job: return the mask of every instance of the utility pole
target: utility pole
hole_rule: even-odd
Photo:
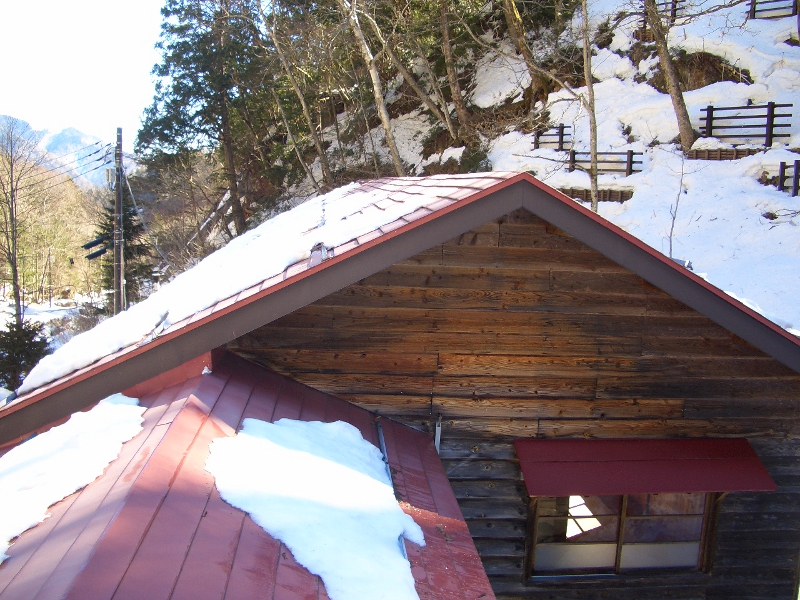
[[[115,153],[116,183],[116,196],[114,210],[114,231],[113,236],[114,258],[114,311],[115,315],[126,309],[125,292],[124,262],[123,209],[123,178],[122,129],[117,127],[117,139]]]

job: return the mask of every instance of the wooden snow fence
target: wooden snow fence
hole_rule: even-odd
[[[798,14],[798,0],[750,0],[749,18],[754,19],[774,19],[783,18],[789,16],[794,16]]]
[[[717,107],[710,105],[700,111],[706,114],[702,119],[700,131],[702,137],[711,137],[736,143],[761,143],[767,148],[771,147],[776,140],[790,137],[789,133],[780,133],[782,129],[791,127],[788,122],[778,122],[778,120],[791,118],[791,112],[779,112],[780,109],[793,108],[793,103],[781,104],[772,102],[762,105],[756,105],[725,107]]]
[[[792,197],[796,197],[800,194],[799,190],[800,186],[800,160],[796,160],[792,163],[780,162],[777,186],[780,191],[788,192]]]
[[[641,168],[642,160],[637,157],[642,157],[643,153],[630,150],[624,152],[597,152],[597,170],[598,174],[607,174],[624,173],[625,176],[629,176],[636,172],[641,172]],[[588,172],[591,165],[591,152],[578,152],[570,149],[568,166],[571,173],[577,169]]]
[[[686,154],[687,158],[697,160],[714,160],[718,161],[727,160],[736,160],[760,153],[765,151],[763,148],[715,148],[713,149],[697,149],[689,150]]]
[[[657,0],[656,5],[664,23],[670,28],[674,25],[678,17],[682,16],[685,11],[685,0]],[[648,22],[644,5],[642,1],[642,8],[640,18],[640,25],[634,33],[634,38],[641,42],[650,43],[654,42],[654,38]]]
[[[633,190],[629,189],[598,189],[598,201],[622,203],[631,198],[633,194]],[[587,189],[577,188],[559,188],[560,191],[571,198],[584,202],[591,202],[591,191]]]
[[[551,148],[560,151],[568,151],[572,149],[572,127],[561,123],[556,126],[545,130],[538,130],[534,132],[533,149],[546,148]]]

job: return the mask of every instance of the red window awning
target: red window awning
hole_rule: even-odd
[[[587,440],[583,439],[527,439],[514,442],[521,469],[528,493],[532,496],[606,495],[653,493],[669,493],[748,491],[774,491],[778,488],[746,439],[714,439]]]

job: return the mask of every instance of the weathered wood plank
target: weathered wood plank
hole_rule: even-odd
[[[800,380],[799,376],[754,378],[750,377],[739,378],[733,375],[727,378],[707,378],[687,377],[679,379],[658,377],[658,374],[644,374],[636,377],[619,377],[599,376],[597,382],[597,398],[659,397],[708,398],[714,397],[731,398],[753,398],[757,397],[776,398],[796,398],[800,390]]]
[[[434,397],[493,397],[518,398],[594,398],[596,389],[596,379],[589,377],[520,377],[512,378],[485,376],[476,376],[454,377],[438,375],[434,377],[433,393]]]
[[[443,246],[442,251],[442,260],[444,265],[453,265],[494,268],[503,268],[573,270],[625,273],[629,271],[595,251],[567,250],[556,248],[525,248],[503,247],[499,248],[464,246]]]
[[[555,270],[550,272],[550,289],[554,291],[587,292],[603,292],[626,293],[638,295],[648,291],[642,278],[632,273],[598,273]]]
[[[685,414],[687,418],[701,419],[706,418],[728,418],[757,417],[767,414],[775,416],[783,414],[790,418],[800,418],[800,398],[780,398],[776,399],[762,398],[690,398],[685,401]]]
[[[515,461],[477,460],[442,460],[448,479],[452,480],[475,479],[485,480],[494,479],[509,479],[513,480],[521,478],[519,463]]]
[[[337,351],[309,349],[283,350],[272,349],[259,353],[261,363],[280,372],[358,373],[431,375],[437,372],[437,359],[435,353],[394,353],[365,351],[359,352]],[[369,346],[367,341],[364,346]]]
[[[780,419],[762,418],[758,419],[722,419],[704,420],[682,419],[647,420],[625,419],[594,419],[555,420],[539,419],[539,434],[543,437],[627,438],[684,437],[756,437],[780,435],[787,425]],[[513,431],[513,423],[508,426],[508,431]]]
[[[444,246],[459,246],[463,245],[470,246],[484,246],[495,247],[498,245],[499,233],[499,222],[492,221],[462,234],[446,242]]]
[[[509,519],[514,519],[527,518],[527,503],[521,499],[519,501],[507,500],[501,503],[491,499],[486,499],[460,498],[459,503],[464,518],[468,520],[476,518]],[[517,540],[517,543],[523,543],[525,540]]]
[[[647,296],[641,295],[593,292],[541,292],[514,290],[479,289],[352,285],[324,298],[326,305],[407,308],[447,309],[456,306],[461,309],[516,311],[523,312],[559,312],[575,314],[630,315],[646,316]]]
[[[526,520],[514,519],[472,519],[467,524],[473,538],[515,539],[524,538],[527,525]]]
[[[684,413],[684,399],[656,399],[590,400],[565,398],[551,399],[527,398],[458,398],[434,396],[432,400],[432,414],[440,413],[446,417],[494,417],[581,418],[681,418]]]
[[[293,373],[292,377],[302,383],[326,393],[337,395],[341,393],[377,395],[382,394],[399,394],[401,390],[417,396],[431,394],[433,386],[432,377],[373,374],[356,374],[348,373],[336,374],[314,373]]]
[[[471,438],[461,438],[448,436],[442,438],[440,449],[440,455],[442,459],[459,459],[466,458],[487,459],[504,460],[517,458],[512,441],[494,441],[478,440]]]
[[[415,416],[424,416],[430,418],[431,412],[430,396],[426,396],[407,394],[358,394],[338,393],[337,397],[378,414],[395,417],[400,415]]]
[[[397,265],[361,280],[358,285],[376,286],[444,288],[463,289],[485,289],[515,291],[548,291],[550,287],[550,272],[546,269],[539,271],[527,269],[504,269],[500,270],[479,268],[479,269],[454,266]]]
[[[606,356],[635,357],[640,355],[641,338],[607,337],[581,337],[576,334],[567,336],[553,335],[527,335],[515,333],[445,333],[402,331],[378,331],[341,329],[336,332],[306,328],[283,328],[267,326],[250,335],[238,339],[228,344],[228,349],[254,357],[269,355],[272,350],[308,350],[315,349],[333,352],[362,352],[427,353],[470,353],[536,356],[577,357]]]
[[[478,480],[467,480],[465,481],[451,481],[451,486],[456,497],[460,501],[467,498],[475,498],[492,499],[496,501],[504,499],[510,499],[514,502],[524,501],[527,495],[523,481],[512,481],[506,480],[496,481],[486,480],[482,481]]]

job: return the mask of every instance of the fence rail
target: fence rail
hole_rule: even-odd
[[[791,118],[792,113],[778,113],[777,109],[792,108],[793,104],[781,104],[770,102],[764,105],[756,105],[729,107],[717,107],[710,105],[700,111],[706,114],[702,119],[703,125],[700,130],[702,136],[735,141],[742,143],[754,142],[763,143],[767,147],[771,147],[776,139],[790,137],[790,133],[782,133],[778,130],[790,127],[790,123],[778,123],[777,119]],[[750,114],[760,110],[765,110],[764,114]]]
[[[800,160],[796,160],[792,163],[780,162],[777,186],[779,190],[789,192],[792,197],[800,195],[799,189],[800,187]],[[791,185],[787,185],[790,180]]]
[[[750,0],[749,18],[754,19],[775,19],[790,16],[794,16],[798,14],[798,0]]]
[[[569,151],[572,147],[572,127],[563,123],[546,130],[538,130],[534,132],[534,141],[533,145],[534,149],[545,148],[553,148],[559,151]]]
[[[635,172],[641,172],[641,168],[642,160],[636,158],[642,156],[643,152],[635,152],[631,150],[625,152],[598,152],[597,165],[598,174],[603,173],[607,174],[620,173],[624,173],[626,177],[631,175]],[[591,152],[577,152],[570,149],[569,156],[569,171],[571,172],[577,169],[588,171],[591,164]]]
[[[657,0],[656,5],[659,13],[667,26],[671,27],[675,24],[677,19],[682,16],[685,11],[685,0]],[[641,18],[639,26],[634,33],[634,37],[640,41],[645,42],[654,42],[652,32],[649,27],[646,12],[642,2],[642,7]],[[785,2],[788,0],[779,0]]]

